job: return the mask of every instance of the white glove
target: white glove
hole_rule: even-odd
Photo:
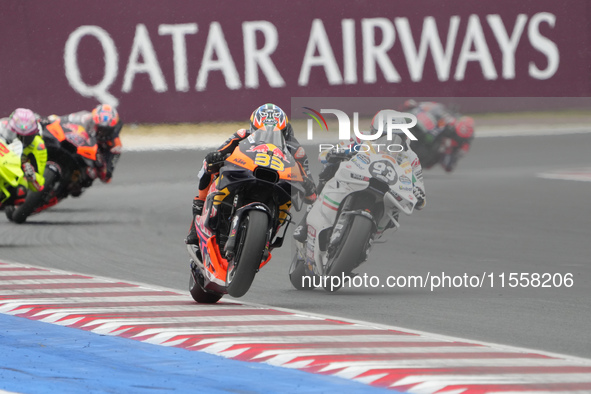
[[[32,184],[34,189],[37,189],[35,190],[40,191],[44,188],[37,181],[36,177],[36,173],[34,168],[32,164],[30,162],[26,162],[22,164],[22,170],[23,168],[24,175],[28,182]]]
[[[417,200],[417,204],[415,206],[416,209],[419,210],[423,209],[426,203],[425,198],[426,200],[426,197],[424,191],[419,187],[414,185],[413,189],[413,193]]]
[[[25,178],[30,182],[36,181],[35,170],[32,164],[28,162],[26,162],[22,164],[22,168],[24,173]]]

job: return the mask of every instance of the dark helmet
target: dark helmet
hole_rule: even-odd
[[[292,133],[292,129],[287,116],[281,108],[273,104],[264,104],[256,109],[252,114],[250,120],[250,129],[251,133],[260,129],[265,129],[269,126],[273,126],[281,131],[286,139]]]
[[[115,127],[119,122],[119,115],[116,109],[110,105],[106,104],[101,104],[92,110],[92,119],[96,127],[97,139],[102,140],[108,140],[114,137],[113,132],[114,134]]]
[[[415,108],[419,105],[419,103],[413,99],[409,99],[405,101],[402,107],[402,110],[409,110]]]

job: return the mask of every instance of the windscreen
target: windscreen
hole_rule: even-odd
[[[252,143],[257,144],[272,144],[284,151],[286,150],[286,146],[285,141],[283,135],[279,130],[269,127],[265,129],[261,129],[257,130],[251,135],[252,139],[250,137],[249,139]]]

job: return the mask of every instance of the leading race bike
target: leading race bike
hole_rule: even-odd
[[[225,294],[240,298],[249,290],[257,272],[270,261],[272,249],[282,246],[288,225],[291,221],[290,208],[292,203],[299,211],[304,190],[301,170],[287,148],[283,135],[278,131],[258,130],[242,141],[225,161],[209,190],[202,214],[196,217],[194,224],[199,241],[199,245],[187,245],[190,258],[190,292],[194,300],[200,303],[215,303]]]

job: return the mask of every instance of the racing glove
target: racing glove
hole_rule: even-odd
[[[347,153],[340,151],[342,152],[336,151],[330,151],[326,156],[326,161],[329,163],[339,163],[341,162],[349,159],[351,155]]]
[[[218,151],[214,151],[207,154],[205,158],[205,161],[207,165],[207,170],[209,173],[213,173],[218,172],[220,168],[223,164],[225,159],[224,154]]]
[[[304,179],[303,185],[305,192],[305,202],[309,204],[313,203],[316,199],[316,187],[313,181],[308,177],[307,177],[305,178]]]
[[[26,162],[22,164],[22,168],[24,173],[24,175],[28,182],[32,184],[36,191],[41,191],[43,190],[43,186],[39,184],[36,178],[36,174],[35,169],[31,163],[30,162]]]
[[[28,162],[26,162],[22,164],[22,168],[25,176],[29,182],[33,182],[35,178],[35,170],[32,164]]]
[[[118,155],[121,154],[122,150],[122,146],[120,145],[116,145],[118,146],[115,146],[110,149],[110,153],[114,155]]]
[[[426,197],[424,191],[419,187],[414,185],[413,189],[413,193],[417,200],[417,204],[415,205],[415,209],[419,210],[423,209],[426,204],[426,200],[425,199]]]

